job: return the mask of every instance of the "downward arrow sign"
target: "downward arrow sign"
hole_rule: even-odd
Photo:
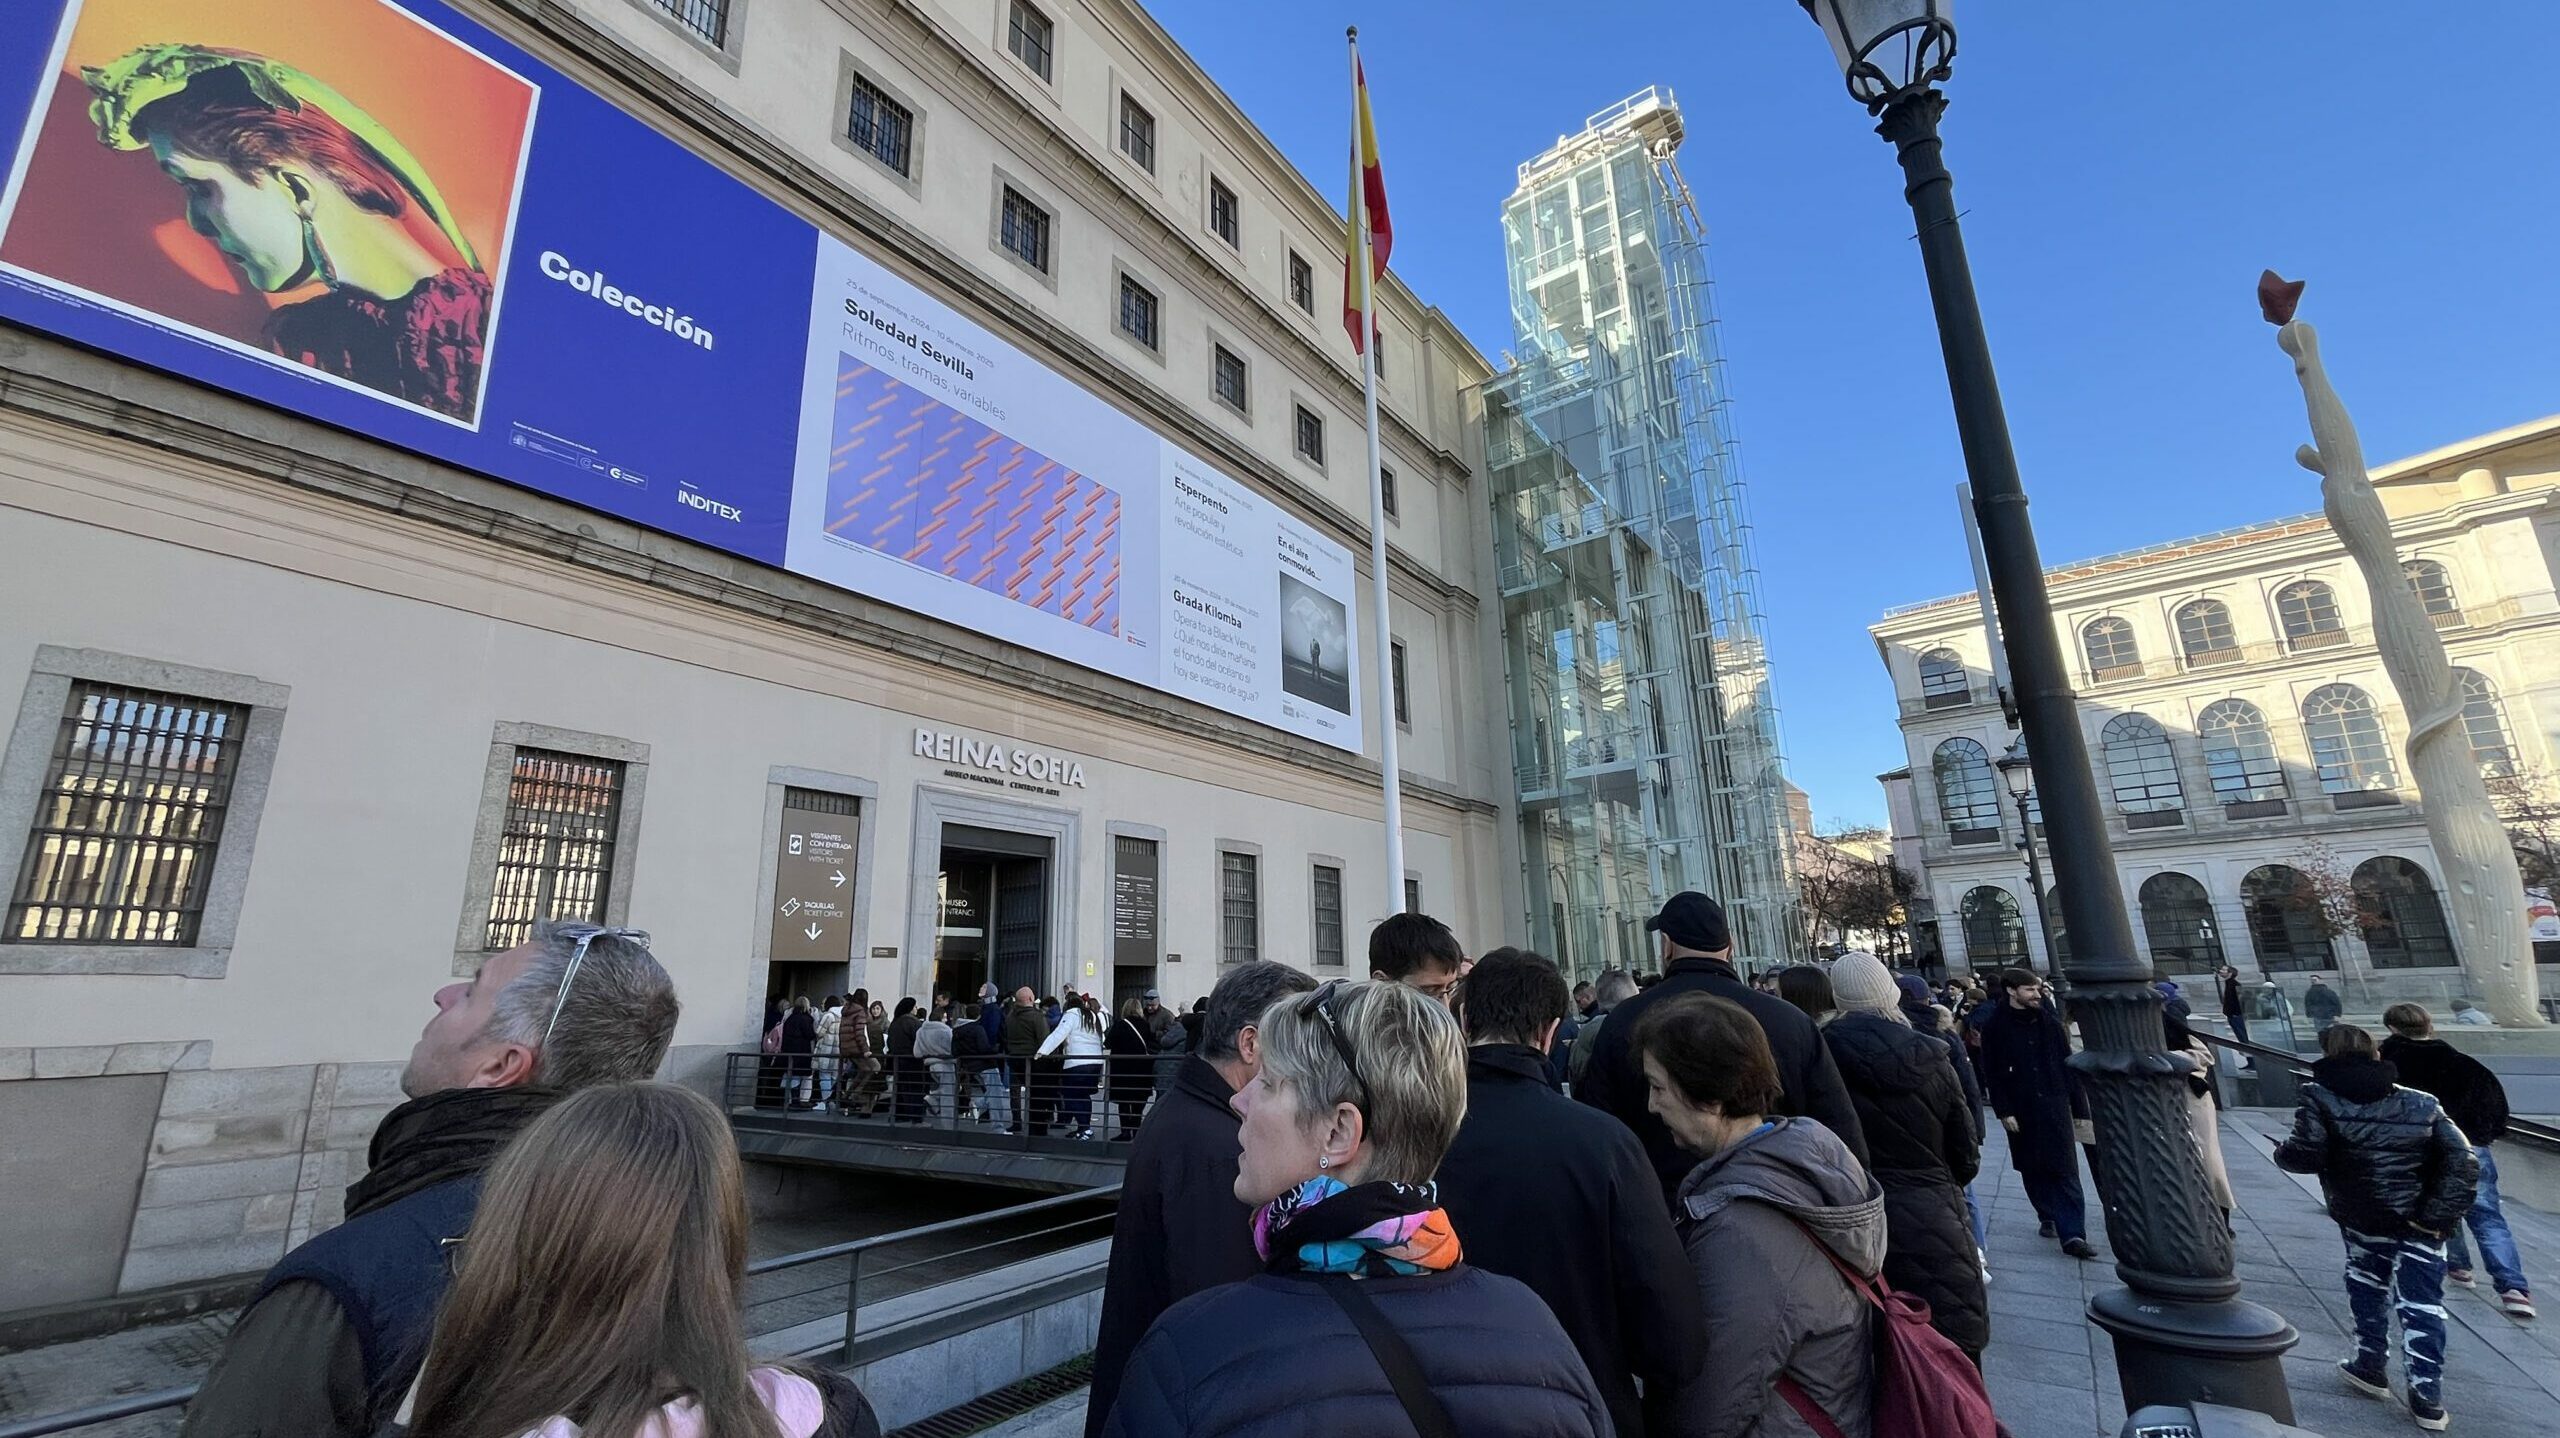
[[[813,922],[805,929],[805,935],[809,940],[814,941],[820,937],[822,932],[820,926]]]
[[[841,870],[837,870],[832,873],[830,881],[833,887],[842,888],[847,881],[845,874]]]

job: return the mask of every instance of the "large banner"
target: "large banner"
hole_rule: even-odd
[[[0,8],[0,316],[286,410],[1340,747],[1360,748],[1352,557],[1232,478],[486,30],[438,5],[377,0],[14,0]]]

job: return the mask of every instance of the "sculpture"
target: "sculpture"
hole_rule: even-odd
[[[2524,903],[2524,884],[2508,835],[2493,806],[2461,719],[2465,700],[2449,665],[2443,641],[2403,575],[2388,516],[2370,481],[2355,428],[2324,372],[2314,329],[2293,317],[2304,283],[2283,281],[2270,269],[2260,279],[2258,293],[2263,316],[2278,327],[2278,344],[2294,361],[2314,442],[2296,450],[2299,464],[2322,477],[2323,505],[2330,525],[2359,567],[2370,595],[2378,650],[2411,724],[2405,751],[2420,795],[2427,830],[2443,872],[2443,898],[2454,929],[2459,960],[2499,1024],[2516,1027],[2543,1026]]]

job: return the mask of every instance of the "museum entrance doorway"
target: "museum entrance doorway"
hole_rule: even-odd
[[[957,1005],[974,1002],[982,985],[991,980],[1006,994],[1025,986],[1040,994],[1047,988],[1046,935],[1054,870],[1053,841],[1048,837],[966,825],[944,824],[937,876],[932,991],[948,995]]]

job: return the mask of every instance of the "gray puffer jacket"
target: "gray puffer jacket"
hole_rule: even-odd
[[[1872,1310],[1790,1216],[1852,1270],[1871,1277],[1880,1271],[1887,1245],[1885,1202],[1880,1188],[1833,1132],[1812,1119],[1776,1118],[1754,1134],[1699,1164],[1681,1185],[1675,1217],[1709,1322],[1702,1380],[1675,1396],[1673,1420],[1662,1428],[1686,1438],[1811,1438],[1813,1431],[1773,1388],[1780,1373],[1788,1374],[1849,1438],[1870,1438],[1873,1397]]]

